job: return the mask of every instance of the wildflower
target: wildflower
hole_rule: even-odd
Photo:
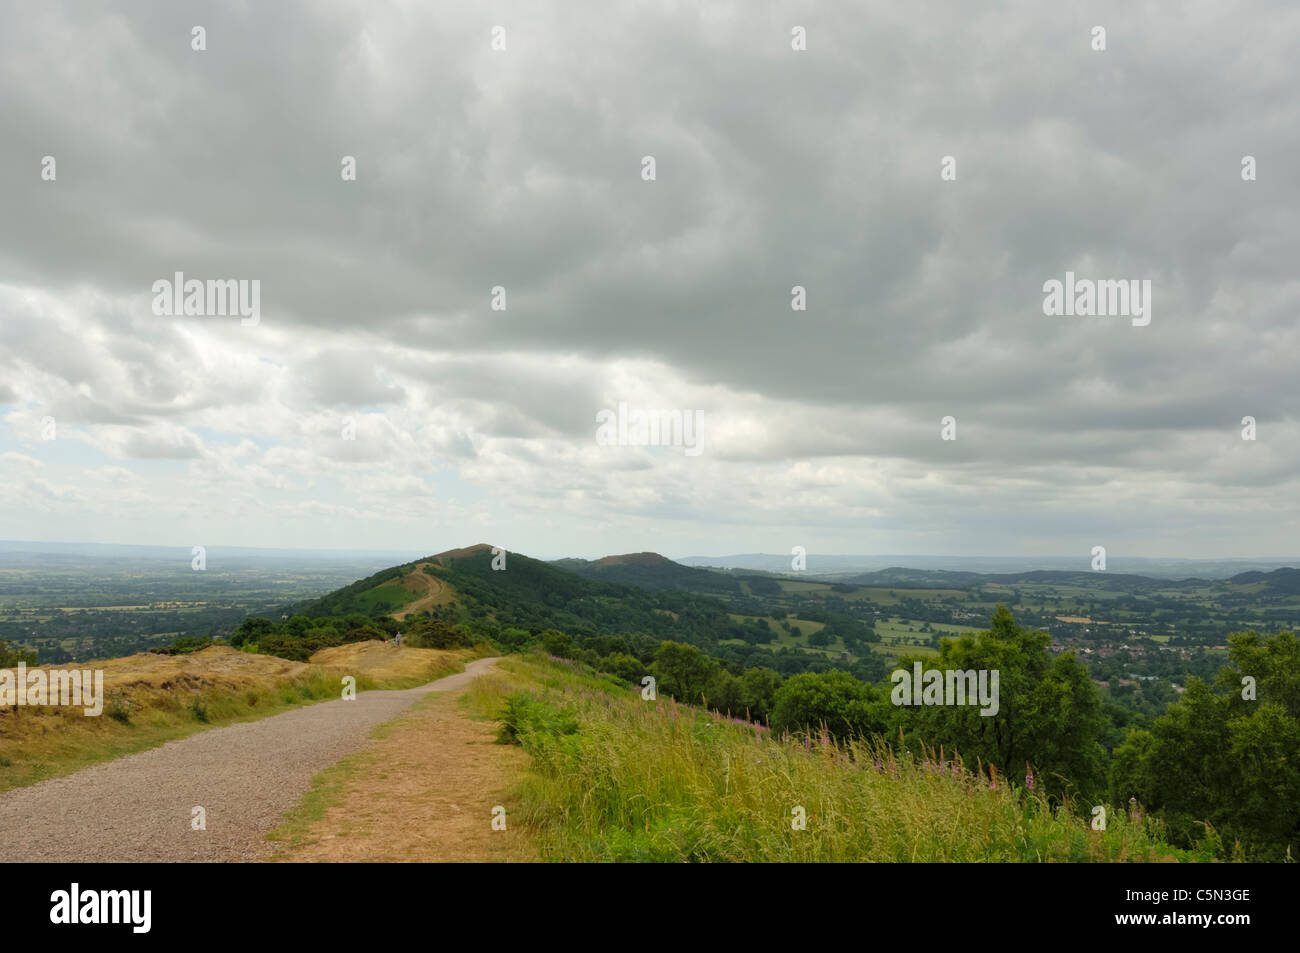
[[[1025,784],[1028,789],[1032,791],[1035,787],[1035,780],[1031,769],[1027,763],[1026,768]]]

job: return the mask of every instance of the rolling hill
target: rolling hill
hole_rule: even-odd
[[[656,553],[644,552],[640,553],[608,556],[598,560],[569,559],[555,560],[551,565],[590,579],[627,585],[652,591],[661,591],[675,589],[705,593],[739,595],[743,592],[741,583],[737,578],[725,573],[685,566]]]
[[[295,611],[310,617],[364,614],[372,617],[389,614],[414,601],[416,593],[429,590],[421,576],[436,582],[440,595],[436,604],[428,607],[429,615],[449,621],[486,618],[499,625],[534,629],[555,628],[576,634],[641,633],[693,641],[715,641],[729,625],[727,605],[708,595],[678,587],[666,588],[662,557],[609,563],[609,569],[586,566],[583,572],[516,553],[506,553],[504,570],[493,569],[492,546],[480,544],[451,550],[391,568],[298,607]],[[408,600],[396,603],[398,592],[411,594]],[[697,571],[706,584],[715,574]],[[616,579],[602,579],[609,570]],[[696,571],[678,567],[688,574]]]

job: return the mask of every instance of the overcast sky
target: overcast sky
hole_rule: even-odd
[[[625,2],[188,4],[162,1],[119,4],[37,2],[0,5],[0,538],[189,545],[442,549],[484,541],[543,557],[651,550],[673,555],[757,552],[1069,555],[1207,556],[1294,556],[1300,549],[1300,364],[1300,8],[1291,3],[989,3]],[[1044,315],[1044,282],[1079,278],[1151,280],[1151,318]],[[260,281],[260,318],[154,314],[154,281],[184,277]],[[597,413],[628,407],[700,412],[701,449],[599,445]],[[793,286],[806,288],[807,310],[792,310]],[[1246,415],[1257,419],[1257,440],[1241,439]],[[343,179],[343,156],[356,157],[356,181]]]

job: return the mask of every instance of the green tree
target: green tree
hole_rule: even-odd
[[[748,713],[750,719],[762,722],[769,719],[776,692],[782,684],[782,678],[777,672],[766,668],[749,668],[740,677],[740,709]]]
[[[1132,797],[1161,815],[1173,840],[1190,848],[1205,838],[1207,821],[1226,842],[1239,842],[1250,858],[1271,861],[1300,857],[1300,697],[1300,642],[1287,630],[1267,640],[1252,631],[1229,636],[1229,664],[1216,677],[1216,690],[1199,678],[1189,678],[1184,695],[1146,730],[1134,729],[1117,750],[1111,767],[1111,800],[1122,803]]]
[[[649,673],[647,665],[632,655],[621,653],[615,653],[610,655],[603,657],[597,667],[602,671],[612,673],[624,681],[635,686],[640,686],[642,678]]]
[[[245,619],[235,628],[230,637],[230,646],[239,647],[247,643],[257,644],[263,636],[275,630],[275,624],[269,619],[258,617],[251,617]]]
[[[823,673],[802,673],[787,679],[775,693],[770,716],[771,726],[775,732],[817,731],[823,724],[834,738],[843,740],[851,737],[882,733],[887,727],[886,710],[888,702],[876,687],[858,681],[846,672],[834,670]]]
[[[938,657],[899,658],[897,667],[911,672],[914,661],[921,661],[924,669],[998,672],[998,709],[995,715],[981,715],[981,705],[893,706],[893,724],[903,731],[909,746],[955,749],[967,764],[993,764],[1006,776],[1018,776],[1028,763],[1046,790],[1057,795],[1074,787],[1090,795],[1102,792],[1105,782],[1105,752],[1098,740],[1104,727],[1100,700],[1086,668],[1070,651],[1051,658],[1049,634],[1021,629],[1005,605],[998,605],[988,631],[941,641]]]
[[[0,638],[0,668],[16,667],[20,662],[27,665],[36,665],[38,655],[37,651],[22,649]]]
[[[718,663],[694,646],[665,640],[660,645],[654,659],[653,670],[659,690],[683,702],[691,704],[701,704],[706,697],[712,680],[719,668]]]
[[[562,658],[572,658],[576,652],[576,648],[573,638],[568,634],[552,629],[546,629],[541,636],[543,648],[551,655]]]

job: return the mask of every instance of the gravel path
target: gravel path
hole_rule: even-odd
[[[373,726],[391,719],[428,692],[461,688],[493,665],[496,659],[470,661],[465,671],[410,690],[358,692],[356,700],[324,702],[255,721],[217,728],[55,779],[0,794],[0,843],[5,861],[103,862],[108,861],[256,861],[270,853],[265,834],[278,825],[284,813],[299,802],[314,775],[364,745]],[[206,830],[191,830],[192,809],[197,805],[206,809]]]

